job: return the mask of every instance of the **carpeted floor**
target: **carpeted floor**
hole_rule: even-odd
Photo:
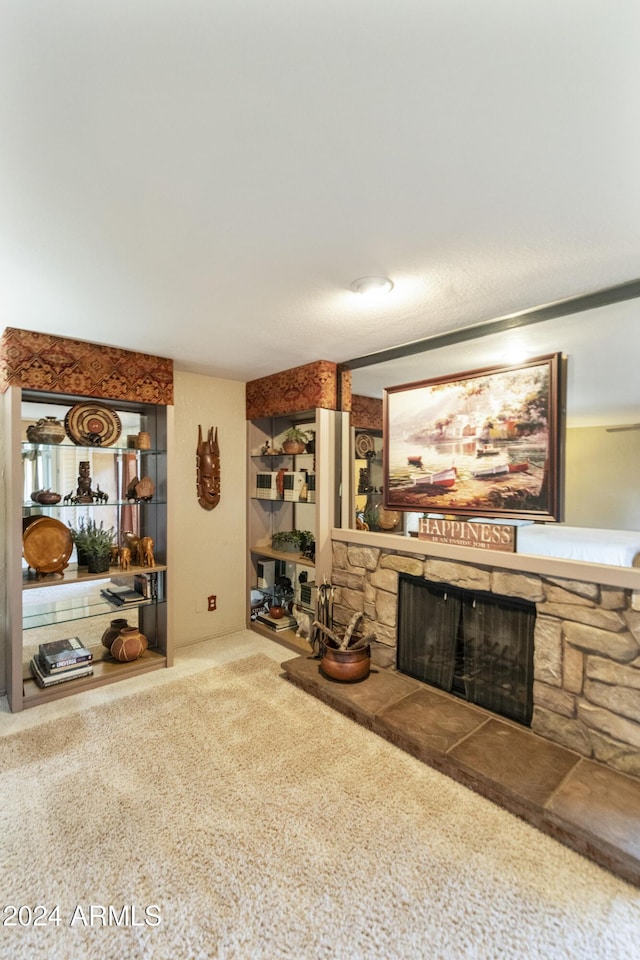
[[[3,922],[0,957],[24,960],[152,958],[156,960],[280,960],[397,960],[401,958],[569,960],[612,960],[634,956],[640,939],[640,892],[285,682],[275,662],[258,654],[7,736],[0,752],[0,828]],[[34,906],[59,911],[35,924]],[[24,907],[15,917],[7,906]]]

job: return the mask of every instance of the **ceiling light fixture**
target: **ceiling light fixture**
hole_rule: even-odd
[[[383,295],[391,291],[394,285],[390,279],[382,277],[365,277],[354,280],[350,286],[352,291],[361,295],[369,297],[374,297]]]

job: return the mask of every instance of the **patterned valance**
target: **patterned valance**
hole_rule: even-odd
[[[342,371],[335,362],[317,361],[247,382],[246,388],[246,419],[253,419],[264,417],[284,415],[314,408],[337,410],[350,409],[351,392],[350,387],[350,371]]]
[[[9,386],[17,386],[23,389],[111,400],[131,401],[163,405],[173,405],[173,360],[89,342],[13,328],[6,328],[0,342],[0,393],[4,393]]]

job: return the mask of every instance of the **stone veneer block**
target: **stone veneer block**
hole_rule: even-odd
[[[491,572],[485,569],[472,566],[468,564],[432,559],[426,559],[424,566],[424,573],[425,579],[445,583],[464,588],[486,591],[491,591]]]
[[[536,617],[534,636],[534,675],[536,680],[557,686],[562,685],[562,666],[561,627],[560,623],[552,618]]]
[[[569,592],[592,600],[597,601],[600,591],[598,585],[587,582],[548,577],[545,582],[551,584],[555,584]]]
[[[593,752],[593,758],[624,774],[640,779],[640,754],[634,748],[626,746],[591,729],[590,736]]]
[[[533,711],[532,724],[532,732],[584,756],[589,757],[593,756],[593,747],[590,733],[580,721],[574,718],[563,717],[536,704]]]
[[[370,573],[369,584],[371,588],[379,589],[394,594],[398,592],[398,574],[393,570],[380,568]]]
[[[571,644],[586,653],[607,657],[622,663],[628,663],[636,658],[640,652],[638,644],[630,633],[614,633],[594,627],[573,622],[563,621],[563,630],[565,639]]]
[[[559,715],[571,718],[575,717],[576,711],[575,700],[574,696],[560,689],[556,686],[551,686],[534,680],[533,689],[533,697],[534,703],[539,706],[550,710]]]
[[[347,557],[349,565],[353,567],[360,568],[370,571],[375,571],[377,567],[380,554],[379,548],[374,548],[355,546],[349,546],[347,552]]]
[[[640,783],[601,766],[592,761],[580,760],[547,804],[547,809],[560,817],[582,827],[587,835],[596,835],[620,851],[624,851],[636,860],[640,859]]]
[[[640,689],[634,689],[624,686],[618,686],[614,687],[609,684],[587,679],[584,686],[584,695],[588,701],[598,706],[605,708],[637,723],[640,731]]]
[[[491,576],[491,589],[493,593],[502,595],[515,597],[534,602],[543,600],[545,596],[540,577],[494,570]]]
[[[563,604],[546,602],[538,605],[538,614],[553,616],[566,621],[573,621],[599,629],[614,632],[622,632],[625,628],[625,623],[622,617],[616,612],[594,607],[590,607],[573,604]]]
[[[384,555],[380,561],[380,570],[388,569],[396,572],[419,577],[423,576],[424,568],[424,562],[418,558],[393,555]]]
[[[615,739],[622,745],[627,745],[636,749],[636,751],[640,750],[640,725],[619,715],[610,710],[590,703],[583,699],[577,706],[578,717],[586,726]]]
[[[640,691],[640,661],[636,660],[633,664],[621,665],[599,657],[590,656],[586,658],[586,675],[589,680],[598,680],[604,683],[614,686],[618,685]]]
[[[545,597],[548,602],[561,603],[569,603],[578,604],[591,607],[595,606],[595,596],[588,597],[581,594],[556,585],[548,583],[544,588]]]
[[[624,617],[625,622],[629,630],[637,641],[640,643],[640,614],[633,606],[632,609],[625,612]]]
[[[395,594],[386,593],[383,591],[378,591],[375,604],[376,618],[381,625],[395,627],[397,618],[397,602]]]
[[[575,694],[581,694],[583,689],[585,668],[585,658],[582,652],[566,642],[563,646],[563,686],[569,692]]]
[[[510,791],[515,799],[528,805],[543,805],[550,797],[579,758],[566,750],[503,721],[491,719],[478,730],[452,749],[449,754],[464,768],[486,784],[499,784]]]

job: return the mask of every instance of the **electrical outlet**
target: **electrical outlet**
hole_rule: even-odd
[[[210,595],[208,598],[208,612],[212,612],[216,610],[217,599],[215,595]]]

